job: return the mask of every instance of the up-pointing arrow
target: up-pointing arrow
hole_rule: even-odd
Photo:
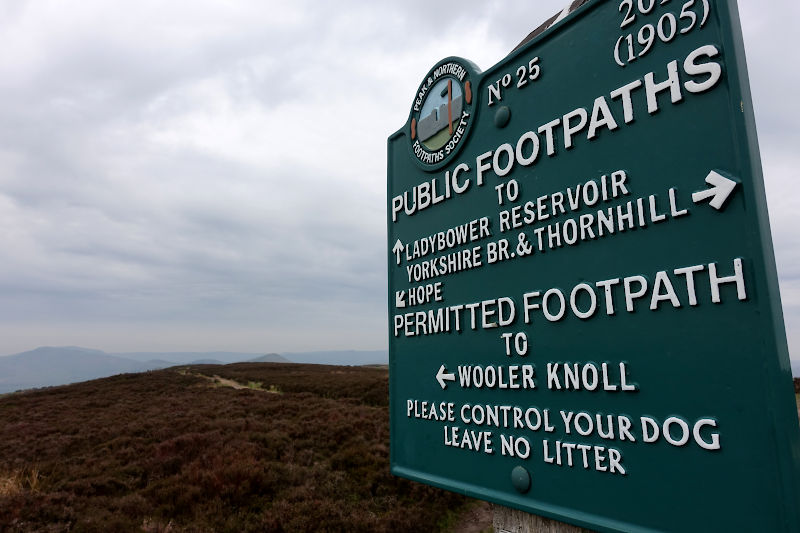
[[[710,197],[712,198],[709,204],[716,209],[720,210],[737,185],[737,182],[723,176],[715,171],[712,170],[705,179],[705,182],[712,187],[699,191],[692,194],[692,199],[694,203],[698,203]]]
[[[444,364],[442,364],[438,371],[436,375],[436,379],[437,379],[442,389],[446,389],[447,386],[446,381],[455,381],[455,373],[446,373],[446,368]]]
[[[404,247],[403,243],[398,239],[395,244],[392,250],[392,252],[396,254],[396,261],[399,266],[401,262],[401,252],[403,251]]]

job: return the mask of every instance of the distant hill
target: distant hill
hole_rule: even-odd
[[[293,362],[287,359],[276,353],[271,353],[246,361],[254,363],[263,362],[272,362],[288,363]]]
[[[73,383],[124,373],[132,373],[190,364],[228,364],[242,362],[306,363],[357,366],[388,363],[388,351],[328,351],[282,354],[272,353],[261,355],[256,353],[236,352],[151,352],[107,353],[100,350],[77,347],[42,347],[29,351],[0,358],[0,394],[18,390]]]
[[[199,359],[188,364],[195,365],[223,365],[226,364],[218,360],[212,359]]]
[[[196,361],[215,361],[215,364],[226,364],[247,361],[259,356],[260,354],[256,353],[215,351],[213,352],[125,352],[111,354],[115,356],[139,361],[160,360],[171,362],[169,366],[174,366],[188,364],[200,364]]]
[[[167,368],[172,366],[176,366],[174,362],[158,359],[151,359],[144,362],[148,364],[153,369],[158,369]]]
[[[388,350],[365,351],[349,350],[337,351],[292,352],[262,354],[242,352],[146,352],[114,353],[114,356],[141,361],[160,360],[172,362],[171,366],[191,364],[226,364],[242,362],[283,362],[356,366],[372,364],[388,364]]]
[[[388,350],[363,351],[345,350],[343,351],[325,351],[294,353],[284,353],[280,354],[293,362],[300,363],[359,366],[364,365],[388,364]]]
[[[161,367],[157,364],[137,361],[113,356],[101,351],[76,347],[41,347],[30,351],[6,357],[0,357],[0,393],[11,392],[16,390],[74,383],[121,373],[140,372]]]

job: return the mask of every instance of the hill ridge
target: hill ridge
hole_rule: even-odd
[[[41,346],[28,351],[0,357],[0,394],[14,391],[80,382],[117,374],[141,372],[189,364],[227,364],[243,362],[273,362],[360,365],[388,363],[388,351],[362,351],[352,350],[301,352],[290,354],[211,351],[205,352],[123,352],[109,353],[98,349],[73,346]]]

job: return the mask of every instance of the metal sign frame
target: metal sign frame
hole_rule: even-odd
[[[389,138],[387,194],[391,460],[393,474],[519,509],[602,531],[800,530],[800,438],[741,32],[735,2],[711,0],[589,0],[572,13],[564,12],[548,28],[482,74],[469,61],[452,57],[440,61],[422,78],[406,124]]]

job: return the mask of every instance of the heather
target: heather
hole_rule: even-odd
[[[448,521],[467,501],[462,497],[389,475],[388,376],[386,369],[263,363],[219,366],[206,365],[119,376],[73,385],[0,396],[0,530],[25,531],[337,531],[360,532],[434,531],[447,529]]]

